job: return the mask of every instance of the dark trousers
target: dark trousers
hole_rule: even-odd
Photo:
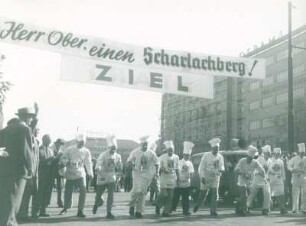
[[[33,178],[27,180],[23,196],[20,208],[18,215],[18,217],[23,217],[21,218],[28,217],[28,212],[31,196],[32,198],[32,203],[31,214],[32,216],[36,216],[38,212],[39,208],[38,193],[37,188],[37,184],[38,182],[37,177],[33,177]]]
[[[248,191],[247,187],[245,187],[239,186],[239,193],[240,195],[237,201],[236,206],[236,212],[239,211],[237,212],[242,212],[246,213],[247,209],[247,203]]]
[[[164,207],[163,213],[165,214],[169,214],[171,210],[172,206],[174,190],[174,188],[161,188],[161,190],[157,198],[156,206],[161,208],[161,207],[165,206]]]
[[[114,198],[114,193],[116,185],[116,184],[114,181],[113,183],[109,183],[102,185],[97,185],[96,190],[95,205],[99,206],[99,205],[101,202],[102,201],[101,198],[105,191],[106,188],[108,193],[107,202],[107,213],[110,213],[112,208]]]
[[[57,197],[57,204],[58,206],[62,206],[63,204],[62,196],[63,190],[63,177],[59,176],[58,175],[55,179],[56,183]]]
[[[0,224],[1,226],[12,225],[17,225],[17,223],[16,216],[19,210],[27,180],[24,178],[15,178],[11,176],[5,176],[0,176]]]
[[[209,189],[210,193],[210,199],[211,197],[210,204],[210,211],[212,212],[216,212],[217,208],[217,203],[218,199],[217,192],[217,188],[211,188]],[[196,206],[200,207],[203,203],[208,194],[207,195],[208,190],[201,190],[199,196],[197,203],[196,201]]]
[[[172,209],[174,212],[177,208],[178,203],[180,199],[180,197],[182,197],[182,201],[181,201],[183,212],[184,213],[185,213],[189,212],[190,206],[189,201],[190,191],[190,187],[185,187],[187,188],[175,188],[174,193],[173,201],[172,205]]]
[[[73,188],[75,187],[79,188],[80,195],[79,193],[78,209],[79,211],[83,211],[85,203],[86,195],[86,188],[85,184],[86,182],[86,178],[79,178],[81,179],[71,180],[66,179],[65,189],[64,204],[64,208],[67,209],[71,208],[72,202],[72,198]]]
[[[39,174],[39,184],[38,189],[39,205],[40,213],[44,214],[46,210],[46,208],[50,203],[52,193],[53,185],[54,180],[53,180],[52,176],[51,172],[52,173],[51,169],[49,170],[41,170],[41,172]]]

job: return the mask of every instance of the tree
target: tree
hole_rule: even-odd
[[[4,81],[3,77],[4,73],[1,69],[2,69],[3,63],[6,58],[5,55],[4,55],[0,53],[0,126],[1,130],[3,127],[3,123],[4,119],[3,114],[3,105],[5,102],[6,98],[6,94],[9,90],[12,85],[9,81]]]

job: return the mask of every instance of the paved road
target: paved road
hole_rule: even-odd
[[[116,193],[113,213],[117,218],[114,220],[109,220],[105,218],[105,213],[106,209],[105,205],[99,208],[96,215],[92,215],[92,208],[94,197],[94,193],[89,193],[87,196],[87,204],[84,211],[87,216],[84,220],[76,217],[77,194],[74,194],[74,206],[66,215],[62,216],[58,215],[61,210],[55,206],[55,194],[54,192],[52,199],[51,207],[46,210],[51,216],[48,218],[40,218],[34,222],[20,223],[27,226],[42,225],[48,225],[65,226],[69,225],[110,226],[124,226],[131,225],[136,226],[147,225],[158,226],[171,224],[177,226],[194,226],[198,225],[231,226],[243,225],[252,226],[265,226],[276,225],[281,226],[302,225],[306,225],[306,216],[302,214],[290,214],[282,216],[277,212],[273,212],[268,216],[261,216],[259,211],[253,211],[248,217],[239,217],[235,216],[233,209],[225,208],[219,209],[219,218],[213,218],[209,216],[209,212],[207,208],[200,209],[197,213],[189,217],[184,217],[181,212],[180,208],[168,218],[158,217],[154,215],[154,207],[149,204],[146,208],[146,213],[143,219],[136,219],[128,215],[128,209],[129,193]]]

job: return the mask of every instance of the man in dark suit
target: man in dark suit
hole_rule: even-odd
[[[39,177],[38,195],[39,197],[39,206],[40,210],[39,216],[42,217],[49,217],[49,214],[46,213],[46,209],[47,207],[50,203],[51,195],[52,195],[53,183],[54,181],[52,175],[52,164],[54,160],[55,159],[53,150],[50,146],[51,142],[51,138],[50,135],[46,134],[42,137],[42,144],[39,149],[39,169],[38,173]]]
[[[33,164],[34,173],[31,178],[27,180],[26,186],[24,192],[20,208],[17,219],[21,221],[26,221],[30,220],[29,215],[29,206],[31,198],[32,198],[32,202],[31,215],[32,219],[36,219],[38,214],[39,207],[38,192],[38,175],[39,153],[39,143],[38,138],[37,140],[39,130],[37,126],[37,120],[38,119],[34,118],[30,126],[31,127],[34,138],[33,139],[33,155],[34,159]]]
[[[7,127],[0,131],[0,147],[4,147],[8,156],[0,158],[0,226],[9,225],[17,225],[16,216],[19,210],[23,195],[27,179],[32,177],[33,173],[33,148],[32,133],[29,126],[32,119],[35,115],[34,109],[30,108],[20,108],[17,114],[19,118],[12,121]]]
[[[54,143],[54,147],[53,149],[54,153],[54,157],[55,157],[52,163],[52,181],[53,183],[56,182],[57,198],[57,203],[58,207],[63,208],[62,194],[63,192],[64,183],[64,179],[59,173],[59,169],[61,168],[59,164],[59,160],[63,152],[62,146],[66,143],[65,142],[62,138],[58,138]]]

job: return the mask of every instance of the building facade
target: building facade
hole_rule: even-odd
[[[220,77],[215,77],[214,86],[214,99],[211,100],[167,94],[163,95],[162,103],[161,124],[161,140],[173,139],[178,154],[182,154],[183,143],[186,139],[195,143],[194,153],[209,150],[208,140],[218,135],[222,140],[221,149],[231,149],[231,139],[239,137],[245,137],[258,146],[268,143],[282,148],[287,151],[288,145],[288,55],[288,45],[287,36],[283,36],[268,43],[244,55],[244,57],[257,58],[262,58],[266,59],[266,77],[264,80]],[[293,71],[295,126],[295,143],[306,142],[306,49],[306,26],[302,26],[293,32]]]

